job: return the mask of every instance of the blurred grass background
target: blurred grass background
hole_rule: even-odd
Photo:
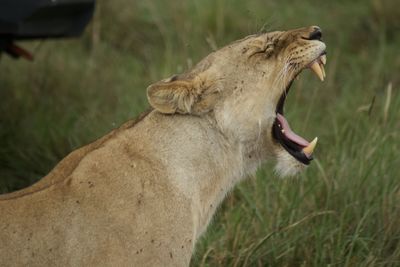
[[[96,139],[147,108],[145,89],[148,85],[170,75],[184,71],[214,49],[246,35],[261,31],[289,29],[312,25],[321,25],[328,48],[327,80],[322,84],[309,72],[305,71],[294,85],[286,105],[286,113],[293,128],[307,138],[319,137],[316,159],[301,177],[293,179],[277,179],[272,170],[273,164],[268,164],[253,177],[237,186],[224,202],[207,233],[198,244],[192,262],[192,266],[400,266],[400,112],[399,76],[400,64],[400,11],[397,0],[313,1],[298,0],[262,1],[221,0],[155,1],[102,0],[98,2],[94,18],[81,39],[23,43],[36,57],[33,63],[22,60],[16,61],[4,56],[0,60],[0,194],[27,186],[47,174],[57,162],[72,150]]]

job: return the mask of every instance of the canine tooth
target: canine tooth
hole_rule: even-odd
[[[321,81],[324,81],[324,79],[322,71],[320,66],[318,62],[316,61],[314,61],[310,67],[316,74]]]
[[[324,70],[324,65],[322,64],[320,64],[320,68],[321,68],[324,79],[326,77],[325,68]]]
[[[323,64],[323,65],[327,65],[326,64],[327,59],[325,54],[321,56],[320,59]]]
[[[303,148],[303,152],[307,155],[312,155],[312,154],[317,143],[318,139],[316,136],[314,139],[307,147]]]

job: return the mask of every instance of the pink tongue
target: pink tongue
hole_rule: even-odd
[[[284,116],[278,113],[277,114],[277,118],[284,132],[283,131],[284,136],[293,142],[301,146],[306,147],[309,145],[309,142],[303,138],[292,131],[287,120],[286,120]]]

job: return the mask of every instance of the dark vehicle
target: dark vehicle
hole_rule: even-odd
[[[14,41],[19,40],[67,37],[79,36],[92,17],[96,0],[0,0],[0,53],[5,52],[12,56],[17,58],[21,56],[32,60],[30,53],[14,44]]]

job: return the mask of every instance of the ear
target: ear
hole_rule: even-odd
[[[149,86],[147,89],[147,95],[150,105],[161,113],[171,114],[175,113],[188,114],[200,114],[208,112],[212,110],[217,99],[218,92],[215,90],[213,91],[211,85],[207,85],[199,76],[189,79],[179,80],[176,75],[172,77],[161,81]]]

